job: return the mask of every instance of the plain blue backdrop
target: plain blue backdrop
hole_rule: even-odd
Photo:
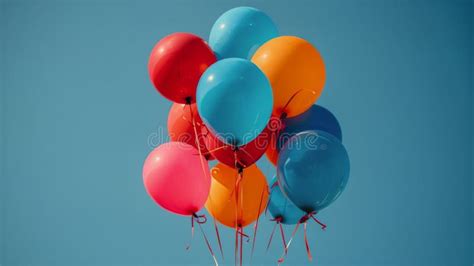
[[[309,235],[316,263],[320,265],[469,265],[473,264],[473,162],[472,29],[473,1],[413,0],[373,1],[222,1],[42,0],[3,0],[0,7],[1,127],[1,168],[0,265],[212,265],[201,236],[197,235],[192,249],[187,253],[184,246],[190,239],[189,220],[163,211],[148,198],[142,184],[141,170],[143,161],[163,132],[170,103],[156,92],[149,81],[146,67],[148,56],[155,42],[167,34],[178,31],[189,31],[207,38],[212,25],[221,13],[235,6],[248,5],[262,9],[274,19],[283,34],[299,35],[315,44],[325,59],[328,77],[325,89],[319,103],[332,111],[340,121],[351,162],[351,176],[346,190],[338,200],[318,216],[329,225],[324,233],[314,223],[310,227]],[[264,250],[272,225],[262,217],[254,265],[274,265],[282,250],[277,236],[267,255]],[[290,249],[287,265],[302,265],[307,263],[302,237],[300,233]],[[233,265],[232,231],[222,229],[227,265]],[[275,171],[265,159],[258,163],[270,180]],[[208,223],[205,227],[216,249],[212,228]],[[245,244],[245,258],[248,263],[249,244]]]

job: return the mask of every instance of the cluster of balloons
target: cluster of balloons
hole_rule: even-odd
[[[264,210],[268,209],[278,224],[303,224],[317,212],[326,207],[338,197],[347,183],[349,172],[349,161],[347,153],[343,145],[340,125],[333,114],[323,107],[314,104],[322,92],[325,82],[325,69],[322,57],[314,46],[302,38],[291,36],[280,36],[276,26],[269,16],[257,9],[249,7],[238,7],[228,11],[219,17],[212,28],[208,43],[198,36],[188,33],[174,33],[160,40],[153,49],[149,58],[148,69],[151,82],[161,95],[174,102],[168,116],[168,132],[172,142],[159,145],[150,153],[144,163],[143,174],[144,185],[151,198],[163,208],[174,213],[191,217],[191,221],[200,221],[198,213],[204,206],[212,217],[220,223],[236,230],[236,238],[244,235],[243,228],[256,221]],[[263,173],[254,163],[265,154],[276,167],[277,173],[270,188]],[[209,170],[209,161],[218,160],[217,164]]]

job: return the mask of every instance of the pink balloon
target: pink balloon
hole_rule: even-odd
[[[211,181],[209,167],[205,158],[199,154],[198,150],[192,146],[188,144],[180,142],[170,142],[161,145],[155,149],[150,153],[145,161],[143,168],[143,179],[146,190],[156,203],[165,209],[171,212],[182,215],[191,215],[199,211],[204,205],[209,194]]]

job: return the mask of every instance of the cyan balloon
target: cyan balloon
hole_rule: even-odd
[[[335,116],[327,109],[319,105],[312,105],[309,109],[300,115],[293,117],[284,119],[284,129],[280,132],[277,148],[279,151],[286,141],[296,134],[303,131],[312,130],[317,130],[324,131],[333,135],[342,142],[342,133],[340,125]]]
[[[209,39],[209,45],[219,59],[235,57],[247,59],[250,59],[257,49],[264,43],[269,40],[278,36],[278,29],[269,16],[257,9],[249,7],[237,7],[226,12],[219,17],[212,27]]]
[[[208,68],[201,77],[197,90],[197,103],[198,111],[202,119],[211,132],[220,139],[228,144],[236,146],[242,146],[256,138],[263,130],[266,126],[268,122],[272,111],[273,103],[273,97],[270,84],[266,77],[260,69],[250,61],[237,58],[230,58],[219,61]]]
[[[319,211],[326,207],[339,197],[346,186],[348,180],[350,168],[349,158],[345,148],[339,140],[334,136],[323,131],[305,131],[297,134],[287,141],[280,152],[277,165],[277,174],[279,184],[284,194],[297,206],[302,210],[306,212]]]
[[[281,191],[279,185],[275,184],[277,180],[276,176],[272,179],[271,192],[269,199],[268,206],[268,210],[274,218],[281,218],[281,223],[286,224],[296,224],[306,213],[304,212],[296,206],[289,200],[286,197]]]

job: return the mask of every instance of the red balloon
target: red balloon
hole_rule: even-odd
[[[276,166],[277,164],[278,157],[277,142],[277,136],[275,133],[275,135],[271,137],[270,144],[266,152],[267,159],[274,165]]]
[[[277,164],[278,157],[277,142],[278,136],[283,128],[284,128],[284,124],[282,119],[277,117],[272,116],[270,121],[269,124],[272,128],[273,130],[271,135],[270,138],[268,147],[265,153],[267,157],[267,158],[272,164],[276,166]]]
[[[163,38],[156,44],[151,53],[148,64],[148,69],[151,81],[157,90],[165,97],[173,102],[182,103],[194,103],[197,86],[199,80],[204,71],[212,64],[216,62],[216,58],[211,49],[204,40],[197,36],[189,33],[174,33]]]
[[[277,118],[272,117],[266,127],[259,136],[252,141],[235,149],[234,146],[226,144],[214,135],[205,127],[202,128],[203,135],[206,135],[206,145],[211,154],[219,161],[231,167],[236,168],[240,167],[245,168],[255,163],[259,159],[260,159],[267,149],[270,144],[273,135],[276,134],[278,127],[275,122]],[[236,163],[236,158],[237,160],[237,166]]]
[[[196,130],[198,132],[199,146],[204,157],[208,160],[212,160],[214,159],[206,147],[205,142],[205,136],[202,135],[202,130],[201,129],[204,125],[201,118],[198,113],[197,109],[196,104],[187,105],[174,103],[171,108],[169,112],[167,125],[168,129],[168,133],[170,137],[171,141],[176,141],[183,142],[189,144],[198,149],[195,133],[192,121],[193,115],[195,120]]]

